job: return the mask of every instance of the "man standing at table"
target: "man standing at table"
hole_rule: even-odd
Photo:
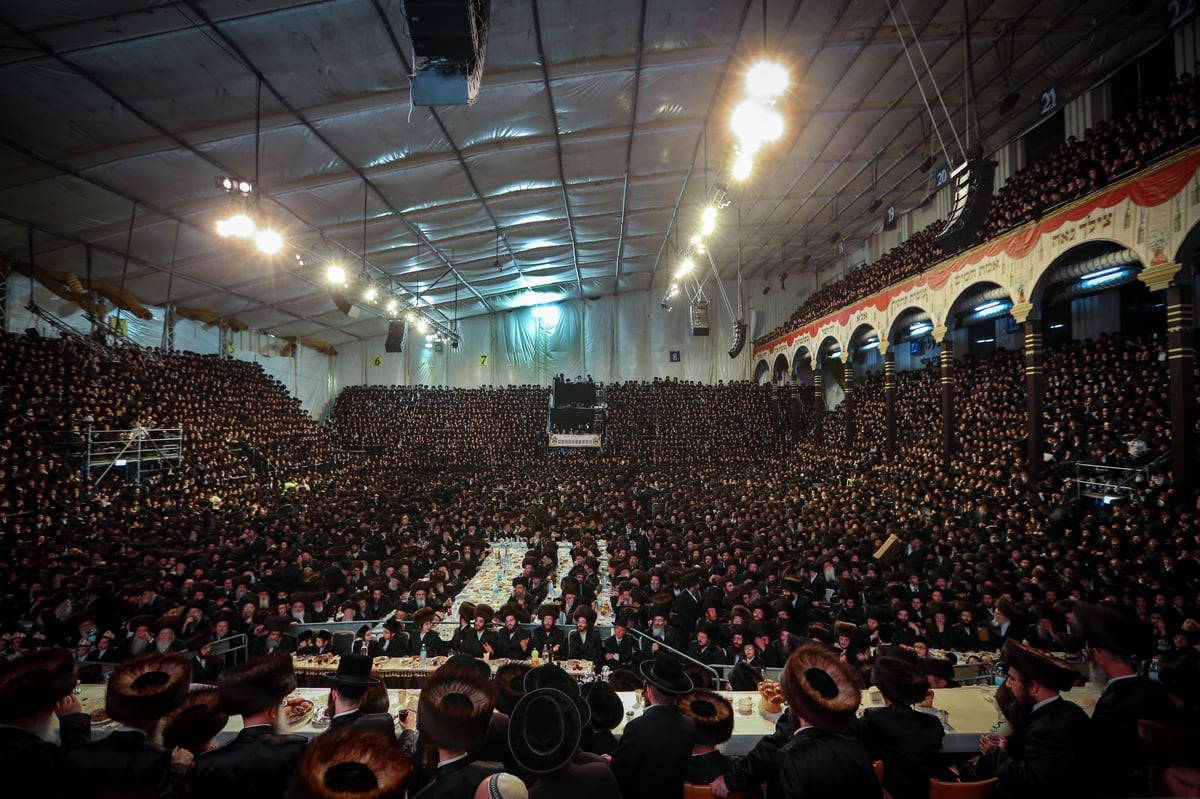
[[[87,744],[90,739],[90,719],[73,693],[77,680],[71,653],[63,648],[50,648],[25,655],[12,662],[0,675],[0,766],[11,781],[15,776],[16,783],[10,782],[10,789],[20,785],[23,778],[40,780],[41,784],[36,793],[41,796],[55,796],[59,785],[66,784],[66,756],[68,751]],[[51,714],[58,717],[62,746],[58,746],[39,737],[38,733],[49,729]],[[86,785],[86,775],[80,774],[82,780]]]
[[[1174,723],[1175,707],[1166,690],[1159,684],[1137,674],[1132,659],[1152,654],[1155,647],[1154,627],[1132,613],[1101,605],[1079,602],[1074,605],[1073,618],[1081,633],[1091,646],[1093,674],[1104,681],[1103,692],[1092,715],[1092,725],[1098,749],[1096,763],[1106,776],[1099,785],[1105,796],[1146,796],[1147,782],[1144,771],[1149,765],[1138,746],[1138,719],[1146,719],[1168,725]]]
[[[219,679],[219,690],[223,709],[229,714],[242,716],[242,731],[226,745],[197,757],[188,780],[189,794],[198,799],[282,799],[308,741],[302,736],[277,733],[282,700],[296,689],[292,658],[285,653],[255,658],[224,672]]]
[[[1024,718],[1008,739],[985,735],[980,738],[981,767],[1000,779],[995,794],[999,799],[1058,799],[1065,796],[1091,796],[1096,749],[1089,718],[1080,706],[1062,699],[1060,693],[1071,690],[1079,674],[1070,664],[1042,653],[1011,638],[1003,645],[1002,658],[1009,668],[1007,683]]]
[[[640,670],[645,683],[645,710],[641,716],[628,722],[610,761],[624,799],[682,799],[684,778],[690,764],[695,734],[695,723],[679,711],[675,704],[676,697],[689,693],[694,687],[691,678],[685,673],[679,660],[665,652],[641,663]]]

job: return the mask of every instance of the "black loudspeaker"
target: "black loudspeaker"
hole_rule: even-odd
[[[403,352],[407,336],[407,321],[393,321],[389,323],[387,338],[385,342],[385,352],[392,353],[398,353]]]
[[[358,318],[361,314],[361,309],[350,302],[339,288],[334,287],[330,289],[330,295],[336,307],[349,317],[354,318]]]
[[[693,336],[709,336],[709,305],[707,301],[701,300],[697,300],[691,304],[690,311]]]
[[[41,339],[41,335],[37,329],[32,327],[26,329],[25,333],[26,337],[30,340],[37,341]]]
[[[744,322],[740,320],[734,324],[733,333],[733,343],[728,353],[730,358],[736,358],[742,351],[746,342],[748,331],[748,325]]]
[[[974,243],[976,234],[987,219],[994,191],[994,178],[995,162],[981,158],[968,160],[952,173],[953,203],[945,226],[939,236],[939,241],[947,252],[951,253]]]
[[[474,37],[475,33],[475,24],[472,18],[481,5],[486,16],[490,3],[476,3],[469,0],[407,0],[404,6],[411,40],[416,54],[421,57],[465,60],[475,55]]]

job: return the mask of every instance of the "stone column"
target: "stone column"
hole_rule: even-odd
[[[1170,388],[1173,501],[1178,509],[1193,507],[1193,494],[1196,484],[1195,391],[1193,373],[1195,359],[1194,346],[1194,294],[1190,269],[1182,269],[1181,263],[1166,263],[1144,268],[1138,278],[1153,292],[1166,290],[1168,361]],[[1180,285],[1171,285],[1178,276]]]
[[[848,449],[854,445],[856,438],[856,433],[854,393],[853,366],[848,351],[844,351],[841,355],[843,371],[845,414],[845,443]]]
[[[941,402],[942,410],[942,444],[944,464],[948,466],[955,448],[955,432],[956,428],[953,371],[953,342],[946,336],[948,328],[941,326],[932,331],[935,340],[941,344],[940,357]]]
[[[896,454],[896,418],[895,405],[897,386],[895,359],[895,353],[888,348],[888,342],[881,341],[879,347],[884,356],[884,380],[886,431],[885,449],[890,459]]]
[[[1044,427],[1043,414],[1045,399],[1043,324],[1040,319],[1028,318],[1033,306],[1027,303],[1013,306],[1011,312],[1017,322],[1023,324],[1025,381],[1026,385],[1027,439],[1028,470],[1031,479],[1036,480],[1043,471]]]
[[[819,357],[814,359],[812,371],[813,375],[813,442],[819,445],[823,443],[823,428],[824,402],[823,377]]]
[[[1195,393],[1193,373],[1195,359],[1194,348],[1194,292],[1191,285],[1171,286],[1167,291],[1168,362],[1170,386],[1172,461],[1174,505],[1181,509],[1193,506],[1192,496],[1196,486],[1196,432]]]

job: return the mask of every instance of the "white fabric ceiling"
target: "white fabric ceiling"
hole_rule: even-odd
[[[145,304],[207,308],[282,336],[306,336],[338,344],[381,334],[385,321],[371,312],[354,320],[336,309],[315,260],[339,259],[357,273],[366,237],[366,269],[445,322],[554,299],[665,288],[731,148],[727,111],[741,94],[745,67],[765,50],[790,67],[793,83],[781,106],[788,124],[785,136],[762,155],[752,179],[737,187],[709,247],[722,278],[735,276],[740,242],[743,275],[798,273],[805,255],[833,256],[829,235],[836,229],[853,242],[879,229],[879,214],[866,211],[876,196],[904,211],[929,195],[931,175],[918,167],[931,152],[928,118],[886,2],[780,0],[493,0],[482,90],[473,107],[412,108],[407,84],[413,58],[400,0],[169,0],[0,0],[0,251],[27,262],[31,229],[35,267],[85,273],[85,243],[92,245],[92,274],[122,284]],[[1077,95],[1166,32],[1158,5],[1113,1],[968,0],[981,124],[987,146],[995,148],[1037,121],[1036,93],[1054,83],[1066,99]],[[963,3],[910,1],[894,11],[910,18],[961,137],[965,133]],[[212,233],[230,203],[213,181],[220,174],[254,177],[256,72],[261,75],[260,210],[287,234],[285,253],[269,259]],[[1005,117],[996,108],[1010,90],[1020,91],[1023,101]],[[914,49],[927,93],[933,87]]]

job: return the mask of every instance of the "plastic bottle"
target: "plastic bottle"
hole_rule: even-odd
[[[537,668],[540,664],[540,655],[539,650],[535,648],[531,653],[531,666]]]
[[[420,649],[419,656],[421,661],[425,661],[427,658],[427,649],[423,640]]]

